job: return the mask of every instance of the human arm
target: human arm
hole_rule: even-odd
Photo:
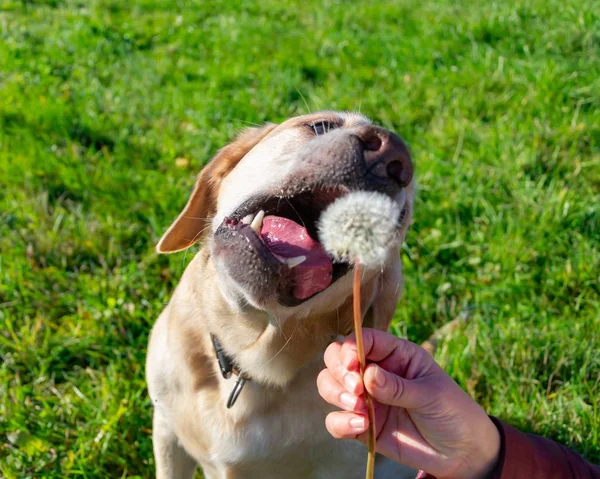
[[[364,329],[363,334],[366,357],[369,364],[365,372],[364,384],[375,401],[378,452],[411,467],[428,471],[440,479],[458,477],[466,479],[483,479],[495,465],[500,447],[500,434],[485,412],[448,376],[426,351],[413,343],[373,329]],[[341,343],[334,343],[328,347],[325,356],[326,369],[318,377],[319,392],[327,402],[344,409],[328,414],[326,427],[335,438],[357,438],[365,443],[368,424],[363,396],[363,385],[360,380],[355,340],[352,336]]]
[[[575,478],[592,479],[600,478],[600,468],[587,462],[576,453],[550,440],[521,432],[495,418],[490,418],[439,366],[427,352],[415,344],[380,331],[367,329],[363,331],[367,361],[371,363],[366,370],[364,383],[376,404],[377,451],[399,462],[421,470],[421,478],[474,478],[497,479]],[[326,369],[318,377],[319,392],[328,402],[344,410],[328,414],[326,425],[332,435],[339,438],[356,438],[365,443],[368,424],[356,356],[356,347],[352,336],[343,342],[330,345],[325,354]]]

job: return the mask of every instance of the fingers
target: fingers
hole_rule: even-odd
[[[372,397],[380,403],[410,409],[419,408],[430,401],[432,389],[438,383],[434,379],[441,370],[427,352],[415,344],[380,331],[364,328],[364,342],[369,364],[365,372],[364,384],[358,371],[358,359],[354,337],[349,337],[342,343],[333,343],[327,348],[324,358],[327,369],[320,374],[318,380],[319,393],[329,403],[347,411],[362,412],[365,405],[362,395],[365,387]]]
[[[387,371],[375,364],[370,364],[365,371],[364,382],[366,388],[370,395],[380,403],[407,409],[419,408],[429,399],[427,395],[427,383],[417,380],[408,380]]]
[[[358,366],[354,368],[348,368],[342,361],[342,345],[336,342],[329,345],[325,352],[324,358],[325,364],[331,375],[337,382],[344,386],[347,391],[355,395],[359,395],[363,393],[364,390],[362,381],[359,373],[358,372]],[[358,365],[358,361],[356,358],[356,364]]]
[[[366,417],[349,412],[344,412],[340,411],[330,413],[326,418],[326,428],[333,437],[340,439],[360,439],[358,436],[366,431],[368,427],[368,421]]]
[[[319,393],[328,403],[347,411],[362,412],[366,412],[366,406],[364,398],[355,395],[347,391],[343,385],[334,377],[329,369],[322,370],[317,379],[317,385]]]
[[[363,340],[367,362],[377,362],[380,366],[389,371],[401,375],[410,379],[428,374],[436,364],[432,357],[424,349],[409,341],[401,339],[382,331],[366,328],[363,331]],[[358,359],[355,338],[352,334],[339,346],[336,355],[339,363],[348,370],[358,370]]]

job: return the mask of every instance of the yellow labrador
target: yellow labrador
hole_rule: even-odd
[[[323,351],[333,339],[352,330],[351,265],[333,263],[318,241],[316,223],[322,210],[337,198],[355,189],[387,193],[400,207],[398,243],[389,244],[389,257],[383,268],[365,272],[363,279],[363,308],[366,325],[387,330],[401,291],[402,275],[398,249],[411,220],[413,203],[413,168],[407,148],[399,137],[355,113],[322,112],[290,119],[280,124],[247,129],[234,141],[222,149],[201,172],[187,205],[158,243],[157,252],[168,253],[183,250],[203,239],[203,246],[190,263],[172,297],[153,328],[147,359],[147,382],[154,407],[153,438],[157,478],[191,478],[199,464],[207,479],[259,478],[264,479],[348,479],[365,477],[366,448],[357,442],[333,440],[324,427],[325,416],[333,409],[318,396],[315,379],[323,366]],[[377,461],[377,478],[415,477],[415,473],[380,456]]]

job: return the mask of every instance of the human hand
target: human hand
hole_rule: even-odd
[[[405,465],[427,472],[441,479],[450,478],[484,478],[493,468],[498,458],[501,438],[496,427],[480,406],[471,399],[442,369],[424,349],[415,344],[378,330],[364,329],[363,334],[367,366],[364,377],[364,385],[374,401],[377,445],[377,452]],[[326,368],[318,375],[317,384],[320,395],[329,403],[344,410],[330,413],[326,419],[326,428],[335,438],[356,439],[366,444],[368,424],[363,384],[360,379],[358,357],[354,335],[350,336],[342,343],[332,343],[325,352]]]

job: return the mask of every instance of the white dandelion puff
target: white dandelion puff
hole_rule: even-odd
[[[390,246],[396,238],[400,209],[397,203],[387,196],[380,193],[359,191],[351,193],[338,199],[328,206],[321,216],[318,223],[319,239],[326,251],[333,256],[336,261],[353,263],[357,261],[367,268],[377,268],[384,264]]]

